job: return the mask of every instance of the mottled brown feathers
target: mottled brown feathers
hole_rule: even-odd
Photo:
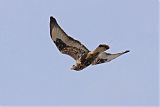
[[[86,47],[77,40],[74,39],[66,34],[63,30],[58,24],[56,20],[56,19],[51,16],[50,19],[50,34],[52,39],[56,45],[60,52],[63,52],[61,53],[66,54],[70,56],[76,60],[81,57],[84,53],[88,53],[89,51]]]

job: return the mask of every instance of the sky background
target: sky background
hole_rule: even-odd
[[[154,0],[0,0],[0,105],[43,105],[89,105],[122,106],[124,105],[129,106],[133,105],[145,106],[149,105],[154,106],[158,105],[158,1]],[[91,50],[95,49],[100,43],[107,43],[110,47],[109,52],[113,53],[129,50],[132,51],[108,63],[95,66],[90,66],[82,71],[78,72],[71,71],[70,68],[75,62],[71,57],[61,54],[51,40],[49,32],[49,16],[54,16],[57,20],[59,24],[67,34],[79,40]]]

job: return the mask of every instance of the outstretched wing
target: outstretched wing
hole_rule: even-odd
[[[129,52],[129,50],[127,50],[127,51],[119,53],[113,54],[108,53],[104,52],[100,53],[97,58],[93,61],[92,65],[100,64],[103,63],[108,62],[124,54]]]
[[[66,54],[70,56],[76,60],[82,56],[84,54],[89,52],[89,50],[82,44],[77,40],[74,39],[66,34],[63,30],[58,24],[56,20],[56,19],[51,16],[50,19],[50,34],[53,41],[56,45],[60,52],[63,52],[61,53]]]

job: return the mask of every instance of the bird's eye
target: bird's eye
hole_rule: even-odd
[[[76,66],[75,65],[72,66],[75,70]]]

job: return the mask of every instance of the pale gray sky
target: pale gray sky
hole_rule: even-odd
[[[104,105],[109,106],[114,105],[125,106],[137,105],[142,106],[153,105],[158,105],[158,1],[154,0],[0,0],[0,71],[0,105]],[[91,50],[98,46],[101,43],[107,43],[110,47],[109,52],[114,53],[124,51],[129,49],[131,52],[116,59],[111,62],[95,66],[90,66],[79,73],[71,71],[70,67],[74,64],[74,60],[68,56],[61,54],[55,46],[52,41],[49,34],[49,18],[51,15],[55,17],[60,25],[65,31],[66,33],[79,40]]]

